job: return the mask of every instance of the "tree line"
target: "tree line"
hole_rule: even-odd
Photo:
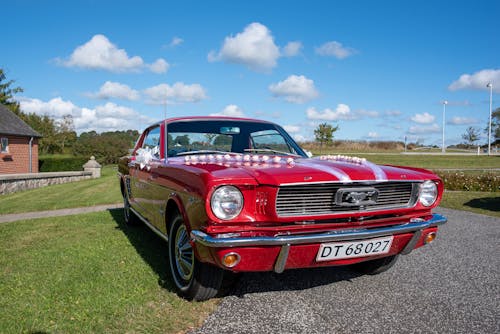
[[[7,80],[4,70],[0,68],[0,103],[4,105],[42,136],[39,140],[39,153],[43,155],[52,154],[69,154],[86,157],[95,156],[98,161],[102,163],[116,163],[120,157],[126,155],[129,149],[133,146],[139,135],[138,131],[132,130],[97,133],[96,131],[84,132],[77,136],[75,129],[73,115],[64,115],[61,120],[57,120],[47,115],[40,115],[33,113],[26,113],[22,111],[19,102],[14,99],[14,95],[23,92],[23,88],[14,86],[14,80]]]
[[[39,141],[39,153],[44,154],[73,154],[79,156],[89,156],[93,155],[100,161],[104,163],[116,163],[120,157],[128,153],[128,149],[132,147],[139,134],[136,130],[119,131],[98,133],[94,131],[86,132],[77,135],[72,115],[66,115],[60,120],[56,120],[46,115],[40,115],[33,113],[26,113],[21,110],[19,102],[15,100],[14,95],[23,92],[22,88],[14,85],[15,81],[7,79],[4,70],[0,67],[0,103],[7,107],[42,136]],[[314,131],[315,139],[320,145],[320,151],[324,145],[328,146],[332,144],[335,132],[339,130],[339,126],[325,122],[318,125]],[[500,107],[492,113],[492,138],[495,145],[500,140]],[[472,145],[479,140],[481,130],[470,126],[462,136],[466,144]],[[484,131],[488,134],[488,125]],[[178,137],[179,141],[184,139]]]

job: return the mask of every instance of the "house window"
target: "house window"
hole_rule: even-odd
[[[8,138],[2,137],[0,140],[0,153],[8,153]]]

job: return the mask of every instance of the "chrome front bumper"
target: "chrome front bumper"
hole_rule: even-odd
[[[424,229],[445,224],[447,221],[446,217],[438,214],[432,214],[431,218],[427,220],[420,218],[413,218],[407,223],[385,227],[374,228],[346,229],[323,233],[319,233],[296,235],[279,235],[271,237],[244,237],[216,238],[198,230],[191,231],[191,237],[193,241],[207,247],[215,248],[257,246],[280,246],[282,247],[274,268],[275,272],[283,272],[289,249],[291,245],[333,242],[338,241],[360,240],[392,235],[408,233],[414,233],[413,237],[408,243],[401,253],[406,254],[410,253],[419,239]]]

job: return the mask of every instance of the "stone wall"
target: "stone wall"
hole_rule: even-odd
[[[0,175],[0,195],[31,189],[42,187],[55,184],[59,184],[83,180],[94,178],[91,171],[77,171],[75,172],[54,172],[38,173],[16,174]]]

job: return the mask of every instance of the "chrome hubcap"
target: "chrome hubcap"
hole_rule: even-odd
[[[194,259],[192,246],[189,242],[189,238],[188,234],[184,225],[181,225],[177,231],[175,239],[175,257],[176,269],[180,277],[185,281],[189,281],[192,275],[194,266]]]

